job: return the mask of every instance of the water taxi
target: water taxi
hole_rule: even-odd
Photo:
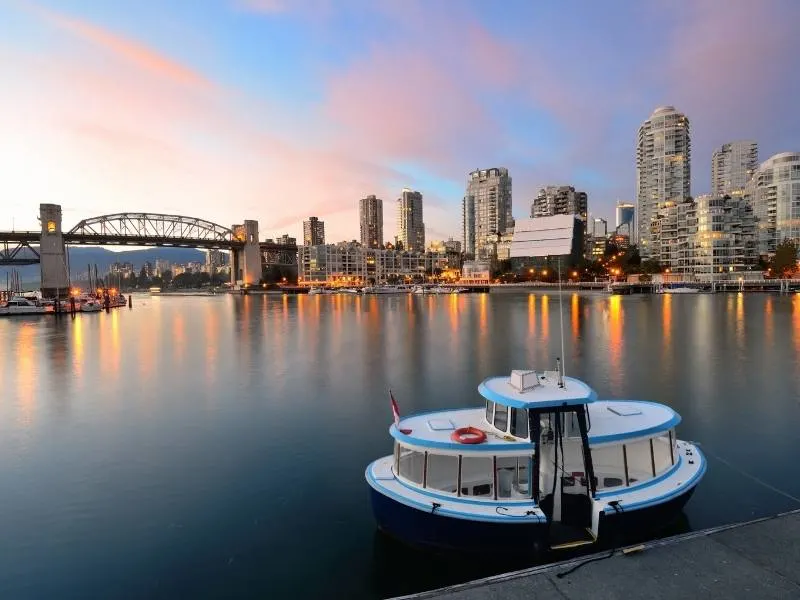
[[[395,420],[388,431],[394,440],[394,454],[373,461],[365,470],[374,514],[380,530],[416,546],[483,553],[539,553],[605,541],[613,543],[631,531],[641,535],[666,525],[679,515],[706,471],[706,460],[696,444],[678,439],[675,432],[681,417],[667,405],[635,400],[599,400],[595,391],[584,382],[564,375],[560,364],[552,371],[514,370],[509,375],[486,378],[477,388],[485,403],[475,408],[444,410],[401,418],[391,397]]]

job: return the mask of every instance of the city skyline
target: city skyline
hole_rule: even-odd
[[[692,121],[692,195],[709,192],[712,150],[737,138],[757,141],[762,158],[796,149],[792,131],[800,130],[800,118],[790,104],[799,84],[783,74],[800,45],[791,35],[791,25],[800,8],[795,2],[707,2],[683,6],[569,3],[573,6],[536,7],[510,2],[500,11],[483,11],[467,1],[457,11],[413,2],[379,4],[234,0],[198,10],[185,6],[143,1],[133,16],[117,5],[88,1],[4,4],[0,21],[0,76],[5,83],[0,115],[5,134],[0,142],[2,229],[37,229],[36,208],[41,201],[63,204],[65,224],[122,210],[188,214],[228,225],[244,216],[260,221],[263,238],[287,232],[300,239],[305,216],[314,214],[327,223],[329,239],[357,239],[358,207],[352,200],[370,194],[392,199],[404,185],[423,192],[429,239],[461,238],[460,208],[468,172],[491,165],[504,165],[515,180],[514,217],[521,218],[541,186],[570,184],[590,194],[592,215],[612,220],[616,200],[635,201],[635,130],[657,105],[674,105]],[[581,47],[550,56],[547,51],[566,22],[582,39]],[[762,31],[729,44],[730,31]],[[462,53],[448,52],[460,38],[472,41]],[[647,23],[660,22],[656,34]]]

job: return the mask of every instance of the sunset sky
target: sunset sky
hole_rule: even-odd
[[[358,238],[357,199],[373,193],[384,199],[385,237],[395,235],[394,201],[404,185],[422,191],[428,240],[460,236],[461,201],[469,170],[505,165],[513,178],[514,216],[525,217],[538,186],[569,183],[589,192],[590,213],[612,218],[614,201],[634,198],[636,129],[657,105],[670,104],[689,115],[692,129],[692,193],[708,192],[712,148],[739,138],[759,141],[761,161],[780,151],[800,151],[799,0],[576,1],[470,2],[466,1],[174,0],[24,2],[0,0],[0,229],[36,229],[39,202],[62,204],[66,229],[84,217],[123,211],[178,213],[226,224],[257,218],[263,238],[286,232],[301,237],[301,221],[313,214],[325,221],[328,241]]]

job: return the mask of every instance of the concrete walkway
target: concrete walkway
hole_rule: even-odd
[[[641,549],[624,554],[620,550],[610,558],[587,563],[571,573],[558,577],[575,565],[604,555],[603,553],[561,563],[552,564],[433,591],[403,597],[404,599],[469,600],[483,599],[568,600],[600,599],[608,600],[701,598],[705,600],[718,599],[739,599],[756,600],[800,598],[800,510],[747,523],[697,532],[644,544]]]

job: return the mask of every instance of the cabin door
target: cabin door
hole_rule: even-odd
[[[573,421],[575,414],[567,411],[557,413],[543,413],[540,418],[540,433],[538,446],[540,450],[539,471],[539,490],[540,506],[551,522],[583,528],[591,525],[591,503],[589,493],[589,484],[580,435],[574,436],[573,424],[577,428],[577,422]]]

